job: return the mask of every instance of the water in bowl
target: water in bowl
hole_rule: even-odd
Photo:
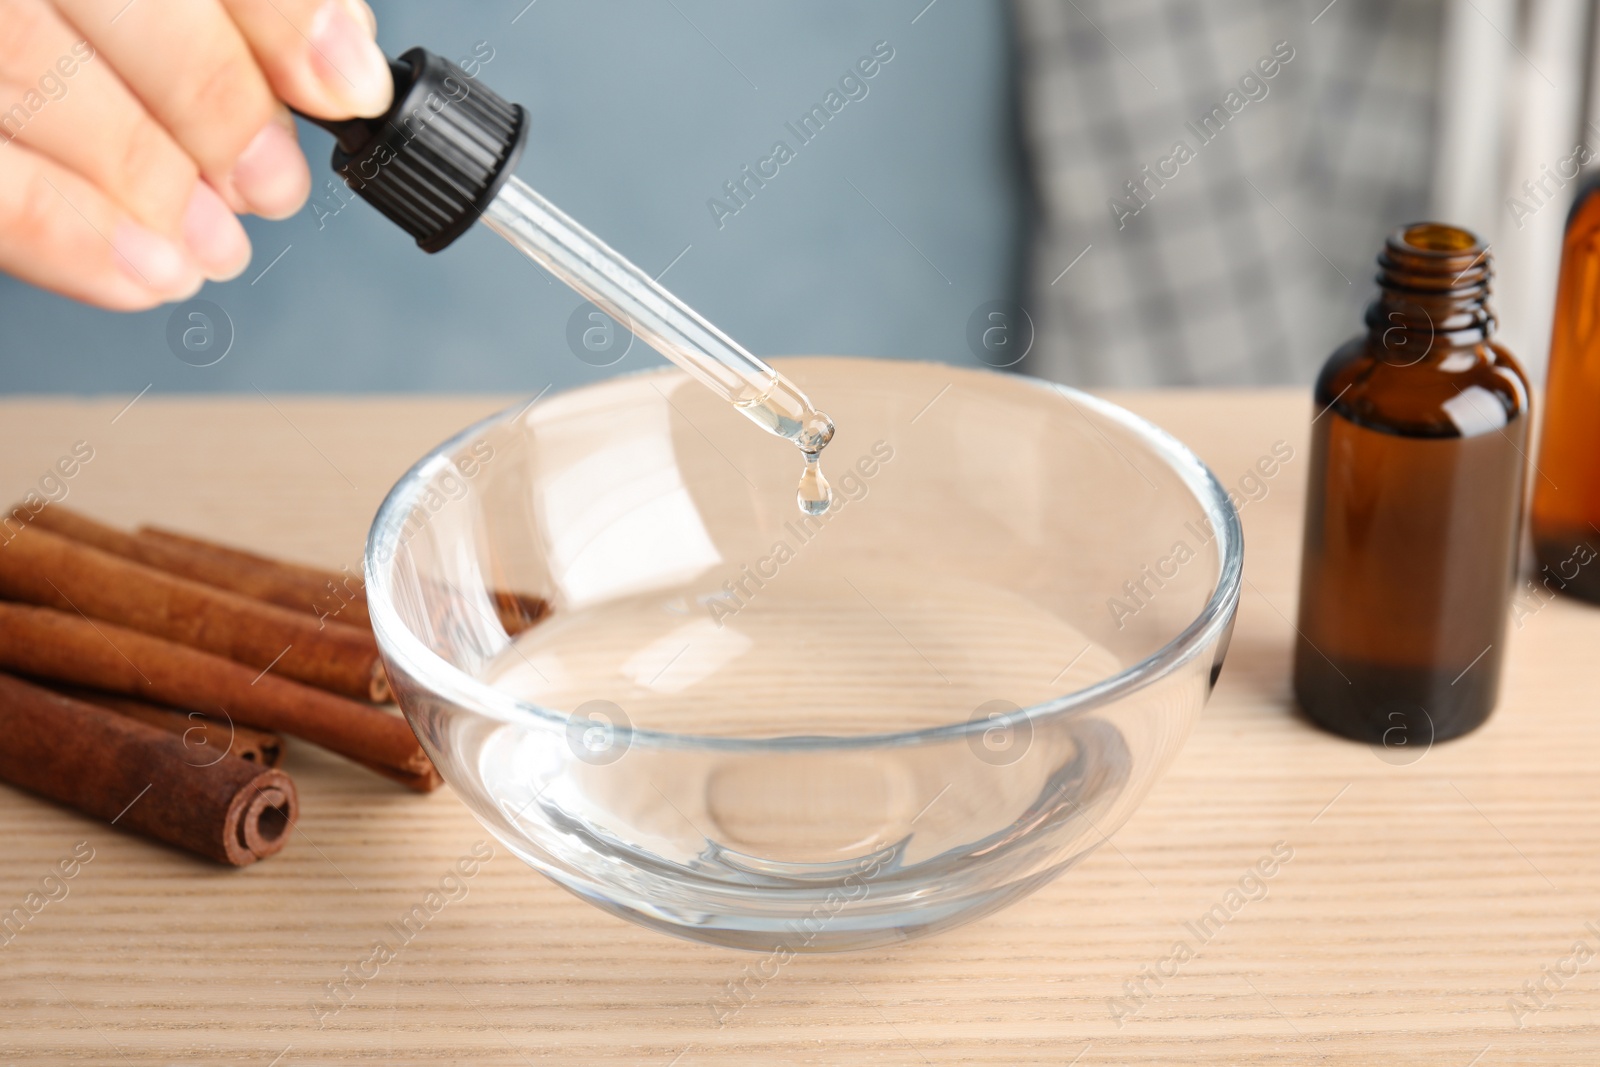
[[[993,811],[1009,805],[1022,825],[1077,814],[1115,796],[1126,778],[1127,749],[1115,727],[1090,719],[1074,730],[1039,736],[1015,712],[1115,674],[1120,661],[1074,626],[1009,589],[901,563],[854,570],[795,558],[730,613],[721,598],[706,604],[689,589],[619,600],[551,617],[522,635],[487,667],[484,678],[507,695],[573,716],[566,731],[465,723],[478,775],[503,812],[563,862],[594,869],[643,868],[661,878],[641,894],[684,923],[672,893],[679,884],[720,885],[746,908],[752,891],[820,892],[857,868],[875,864],[875,878],[937,879],[969,862],[972,852],[1001,846]],[[965,723],[976,718],[995,724],[951,744],[806,752],[805,739],[850,738]],[[665,750],[636,741],[640,730],[736,739],[797,738],[797,751],[760,756]],[[695,911],[709,925],[724,917]]]

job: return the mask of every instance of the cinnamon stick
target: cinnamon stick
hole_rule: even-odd
[[[430,761],[424,772],[408,772],[365,761],[356,761],[375,773],[387,778],[417,792],[428,793],[440,788],[444,783],[442,777]]]
[[[0,602],[0,668],[123,694],[203,714],[223,713],[236,722],[305,739],[361,763],[378,765],[416,778],[407,783],[418,789],[425,781],[431,765],[405,720],[377,708],[246,667],[228,659],[113,624],[49,608]]]
[[[156,527],[142,525],[132,539],[144,562],[212,585],[327,620],[370,629],[371,622],[361,575],[340,573],[269,558]]]
[[[132,538],[145,563],[178,573],[183,566],[193,578],[287,607],[308,611],[324,621],[338,621],[370,628],[371,624],[363,578],[275,560],[146,524]],[[509,635],[518,634],[542,620],[550,611],[549,602],[535,595],[496,590],[489,594],[499,620]]]
[[[137,538],[132,534],[97,521],[59,504],[49,504],[33,517],[33,523],[39,527],[110,553],[143,562],[139,554],[140,547]]]
[[[340,623],[370,629],[371,623],[362,576],[268,558],[254,553],[150,525],[130,533],[102,523],[55,503],[43,509],[34,519],[34,524],[57,534],[176,575],[317,617],[324,624]],[[501,624],[511,636],[524,631],[550,614],[548,600],[531,594],[493,590],[491,597]]]
[[[193,762],[207,762],[224,753],[266,767],[276,767],[281,760],[283,741],[277,734],[191,711],[185,712],[134,698],[109,693],[85,687],[56,682],[43,686],[71,698],[116,712],[180,736],[188,747]]]
[[[213,759],[221,752],[269,767],[276,767],[281,760],[283,743],[279,734],[211,717],[164,707],[131,697],[121,696],[81,686],[54,682],[45,686],[63,695],[131,717],[183,737],[197,763]],[[430,761],[422,772],[401,771],[370,760],[348,757],[377,774],[419,792],[431,792],[443,786],[443,780]]]
[[[281,851],[298,816],[298,799],[294,783],[284,773],[231,757],[199,766],[191,762],[191,751],[179,738],[163,730],[44,689],[0,673],[0,779],[99,819],[229,865],[244,866]]]
[[[492,591],[491,596],[498,617],[507,634],[514,636],[530,628],[548,615],[551,609],[548,601],[541,597],[504,591]]]
[[[306,615],[173,575],[33,525],[0,548],[0,596],[81,613],[208,651],[357,699],[384,701],[391,695],[372,634],[349,626],[322,626]]]

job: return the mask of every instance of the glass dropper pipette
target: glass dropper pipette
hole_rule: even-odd
[[[515,176],[509,178],[484,212],[484,223],[769,432],[790,440],[807,453],[819,452],[833,435],[833,425],[794,384],[742,347],[650,277]]]
[[[396,99],[383,118],[316,122],[339,138],[332,162],[353,190],[414,236],[425,251],[436,252],[451,243],[481,217],[488,226],[768,432],[793,442],[807,457],[799,495],[802,510],[818,514],[828,506],[829,492],[816,458],[834,434],[834,425],[793,383],[731,339],[640,269],[512,174],[528,134],[526,112],[506,102],[449,61],[418,48],[391,62]]]

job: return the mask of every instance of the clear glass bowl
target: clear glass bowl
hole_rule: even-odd
[[[794,497],[802,459],[674,369],[645,372],[543,398],[473,426],[423,459],[394,488],[374,520],[366,562],[370,613],[399,702],[444,777],[494,835],[536,869],[605,910],[662,931],[712,943],[779,952],[862,948],[935,932],[986,914],[1031,891],[1089,854],[1125,821],[1178,751],[1218,677],[1237,602],[1243,552],[1238,518],[1212,473],[1175,439],[1109,402],[1022,376],[896,361],[803,358],[780,365],[838,424],[823,461],[837,498],[825,516],[804,519]],[[503,622],[506,592],[546,598],[550,616],[512,637]]]

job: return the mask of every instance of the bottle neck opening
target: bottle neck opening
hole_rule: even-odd
[[[1480,343],[1492,335],[1496,320],[1486,301],[1491,290],[1492,264],[1488,248],[1474,233],[1458,227],[1432,222],[1403,226],[1390,234],[1377,260],[1379,296],[1368,308],[1366,320],[1373,337],[1391,345],[1403,331],[1409,351],[1441,351]]]

